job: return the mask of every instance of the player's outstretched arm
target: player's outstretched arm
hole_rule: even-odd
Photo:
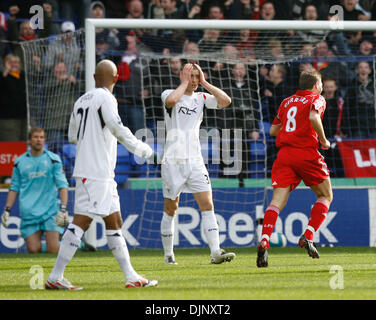
[[[200,84],[210,93],[217,99],[218,104],[217,108],[223,108],[228,106],[232,103],[231,99],[224,91],[217,87],[209,83],[205,78],[202,70],[200,66],[196,64],[195,65],[198,70],[199,70],[200,74]]]
[[[313,128],[319,136],[321,147],[325,150],[330,148],[330,143],[327,139],[325,135],[324,129],[322,123],[320,115],[317,111],[313,110],[310,111],[309,119],[311,123]]]
[[[165,105],[167,108],[171,108],[175,106],[184,94],[188,86],[190,80],[191,74],[192,68],[193,70],[193,65],[191,64],[186,64],[183,69],[180,76],[181,82],[181,84],[173,91],[169,94],[165,101]]]
[[[149,158],[153,155],[153,151],[151,147],[147,144],[136,138],[128,128],[124,126],[121,122],[114,119],[106,122],[106,124],[111,132],[117,139],[119,142],[127,148],[127,150],[136,155],[143,158]]]

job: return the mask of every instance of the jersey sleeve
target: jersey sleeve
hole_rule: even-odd
[[[69,187],[68,182],[64,173],[61,159],[60,158],[57,154],[49,153],[49,155],[53,164],[52,168],[53,172],[52,172],[57,189],[67,188]]]
[[[77,129],[75,117],[74,112],[74,110],[71,114],[69,122],[68,133],[68,141],[73,144],[77,144]]]
[[[213,95],[205,93],[202,93],[203,98],[203,102],[204,102],[206,108],[211,109],[217,109],[218,105],[218,103],[217,99]]]
[[[168,89],[170,90],[164,90],[161,95],[161,99],[163,104],[163,106],[165,106],[165,102],[167,98],[174,90]]]
[[[281,125],[282,123],[278,116],[278,114],[274,119],[272,123],[272,125]]]
[[[101,111],[104,123],[121,144],[125,146],[130,152],[140,157],[147,158],[151,157],[153,151],[150,146],[135,137],[132,133],[128,128],[124,126],[118,114],[117,109],[113,107],[113,102],[107,95],[104,99],[104,102],[101,107]]]
[[[11,184],[9,190],[19,193],[21,186],[21,176],[19,168],[18,169],[19,164],[19,160],[17,158],[16,160],[13,169],[11,180]]]
[[[326,101],[324,97],[320,95],[312,102],[312,105],[311,110],[315,110],[322,116],[326,108]]]

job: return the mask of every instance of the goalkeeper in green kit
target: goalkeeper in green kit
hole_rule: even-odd
[[[63,171],[62,164],[60,157],[56,154],[44,149],[45,139],[45,133],[43,129],[38,127],[34,127],[30,131],[28,138],[30,150],[18,157],[15,162],[12,175],[12,179],[5,206],[1,219],[3,227],[7,228],[10,223],[10,212],[18,196],[19,200],[19,207],[21,218],[21,223],[20,227],[21,235],[25,240],[27,249],[29,253],[37,253],[42,251],[42,245],[41,240],[44,232],[48,252],[53,253],[57,253],[59,249],[59,240],[60,234],[65,230],[62,228],[68,224],[68,214],[67,210],[68,192],[68,183]]]

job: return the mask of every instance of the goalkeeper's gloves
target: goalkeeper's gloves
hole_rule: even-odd
[[[9,207],[5,207],[2,215],[1,220],[2,225],[6,228],[8,227],[8,222],[10,213],[10,209]]]
[[[58,226],[63,227],[64,227],[69,224],[68,217],[68,213],[66,205],[62,204],[60,205],[60,209],[57,215],[56,216],[55,220]]]

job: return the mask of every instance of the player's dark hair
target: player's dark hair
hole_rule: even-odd
[[[43,132],[45,135],[45,130],[43,128],[36,126],[34,127],[32,127],[29,132],[28,135],[28,139],[31,139],[32,135],[36,132]]]
[[[299,85],[302,91],[303,90],[308,90],[313,89],[314,85],[320,80],[321,80],[321,75],[318,71],[314,70],[310,70],[308,71],[303,71],[300,76],[299,81]]]

